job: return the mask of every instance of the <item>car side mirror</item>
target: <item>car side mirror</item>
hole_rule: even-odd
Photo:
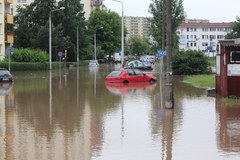
[[[143,76],[146,76],[146,73],[143,73]]]

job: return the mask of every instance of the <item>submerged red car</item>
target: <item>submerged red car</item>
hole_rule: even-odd
[[[135,82],[146,82],[153,83],[157,81],[157,78],[154,76],[148,75],[137,69],[125,69],[121,70],[113,71],[108,75],[106,76],[105,81],[111,83],[123,83],[125,84]]]

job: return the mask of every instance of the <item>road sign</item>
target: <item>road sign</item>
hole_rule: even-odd
[[[60,50],[58,53],[58,57],[62,57],[63,54]]]
[[[119,54],[120,57],[122,54],[122,52],[121,51],[118,52]]]
[[[6,52],[5,50],[6,55],[10,56],[13,55],[14,51],[14,48],[12,47],[6,47]]]
[[[160,50],[157,52],[157,57],[167,56],[165,55],[167,54],[166,51]]]

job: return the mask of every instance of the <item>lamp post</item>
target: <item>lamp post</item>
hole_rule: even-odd
[[[122,24],[121,29],[121,51],[122,59],[121,63],[123,67],[124,61],[124,5],[122,1],[116,0],[111,0],[114,1],[121,3],[122,7],[122,20],[121,24],[122,22],[121,26]]]
[[[52,67],[52,34],[51,31],[52,33],[51,26],[51,16],[52,12],[60,10],[64,10],[66,8],[64,7],[60,7],[59,9],[55,9],[50,11],[49,16],[49,66],[50,64],[49,68],[51,71]]]
[[[103,29],[103,27],[101,27],[96,29],[95,28],[94,35],[94,48],[95,60],[97,60],[96,53],[96,33],[98,29]]]
[[[78,24],[77,27],[77,63],[79,66],[79,33]],[[77,12],[76,16],[78,16],[80,13],[81,12]]]

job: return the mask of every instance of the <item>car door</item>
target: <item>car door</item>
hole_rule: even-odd
[[[137,81],[136,76],[134,70],[130,69],[128,69],[126,75],[128,77],[126,77],[129,82],[136,82]]]
[[[145,74],[141,71],[137,69],[135,71],[134,69],[136,82],[144,82],[148,81],[147,76],[145,76]]]

